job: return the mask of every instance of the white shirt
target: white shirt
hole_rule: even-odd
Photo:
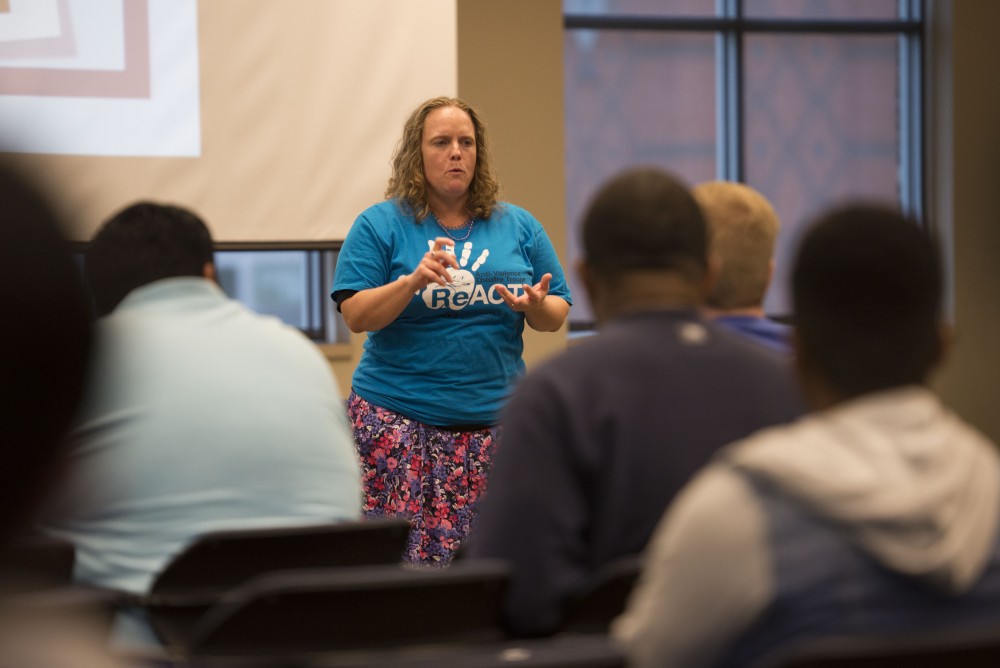
[[[214,283],[200,278],[170,278],[133,290],[112,313],[98,322],[98,353],[88,395],[73,434],[74,447],[69,479],[53,507],[46,528],[73,541],[77,547],[76,577],[78,581],[142,593],[165,564],[197,535],[212,530],[336,521],[359,518],[361,493],[360,471],[341,393],[322,354],[304,335],[274,318],[260,316],[225,296]]]

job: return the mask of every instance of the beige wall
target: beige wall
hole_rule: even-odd
[[[458,87],[460,96],[481,112],[488,125],[504,199],[525,207],[541,221],[564,263],[566,257],[565,168],[563,121],[562,12],[560,0],[458,0]],[[525,361],[529,367],[566,346],[565,326],[563,331],[553,334],[525,330]]]
[[[952,351],[934,385],[956,411],[1000,443],[1000,273],[1000,88],[996,84],[996,65],[1000,60],[1000,48],[995,29],[1000,23],[1000,3],[971,0],[936,1],[935,5],[933,79],[930,95],[932,139],[930,143],[930,212],[950,246],[949,260],[953,268],[953,316],[955,339]]]

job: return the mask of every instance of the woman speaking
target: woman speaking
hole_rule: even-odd
[[[405,516],[411,519],[410,541],[405,558],[414,563],[445,565],[471,527],[477,502],[485,491],[486,479],[498,435],[497,415],[512,384],[524,371],[522,334],[525,325],[544,332],[560,329],[572,304],[563,272],[543,227],[526,209],[498,200],[499,184],[493,172],[485,128],[475,110],[459,99],[440,97],[425,101],[408,117],[394,155],[385,200],[360,213],[346,237],[339,256],[331,294],[352,332],[369,334],[353,377],[348,409],[364,472],[367,517]]]

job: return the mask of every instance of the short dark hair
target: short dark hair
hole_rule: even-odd
[[[869,392],[925,382],[939,354],[939,331],[943,280],[938,247],[927,232],[914,221],[893,208],[881,204],[859,203],[827,211],[809,228],[799,247],[792,274],[793,307],[797,334],[811,364],[836,391],[848,398]]]
[[[0,321],[0,487],[3,491],[3,502],[0,506],[0,539],[6,539],[14,532],[24,528],[55,476],[64,452],[64,436],[82,400],[92,344],[90,309],[83,285],[81,272],[64,237],[64,225],[40,185],[5,162],[0,165],[0,289],[3,305],[3,317]]]
[[[637,167],[622,172],[603,185],[590,204],[583,222],[583,245],[587,263],[605,279],[613,279],[627,271],[652,269],[676,271],[693,280],[699,280],[704,275],[707,259],[707,231],[702,212],[686,185],[677,177],[661,169],[650,167]]]
[[[211,263],[213,258],[213,241],[207,226],[195,213],[181,207],[140,201],[116,213],[101,228],[90,243],[86,253],[86,268],[97,315],[105,315],[113,310],[130,291],[160,279],[181,276],[202,276],[205,263]]]

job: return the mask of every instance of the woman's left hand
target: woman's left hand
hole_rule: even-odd
[[[540,309],[548,293],[552,274],[547,272],[535,286],[524,284],[522,293],[518,295],[513,294],[506,286],[499,284],[495,285],[495,290],[509,307],[515,311],[528,313]]]
[[[516,295],[503,285],[495,284],[495,290],[513,311],[524,313],[527,324],[533,329],[540,331],[557,331],[564,322],[569,310],[568,302],[557,296],[548,296],[552,274],[547,272],[535,286],[524,284],[522,294]]]

